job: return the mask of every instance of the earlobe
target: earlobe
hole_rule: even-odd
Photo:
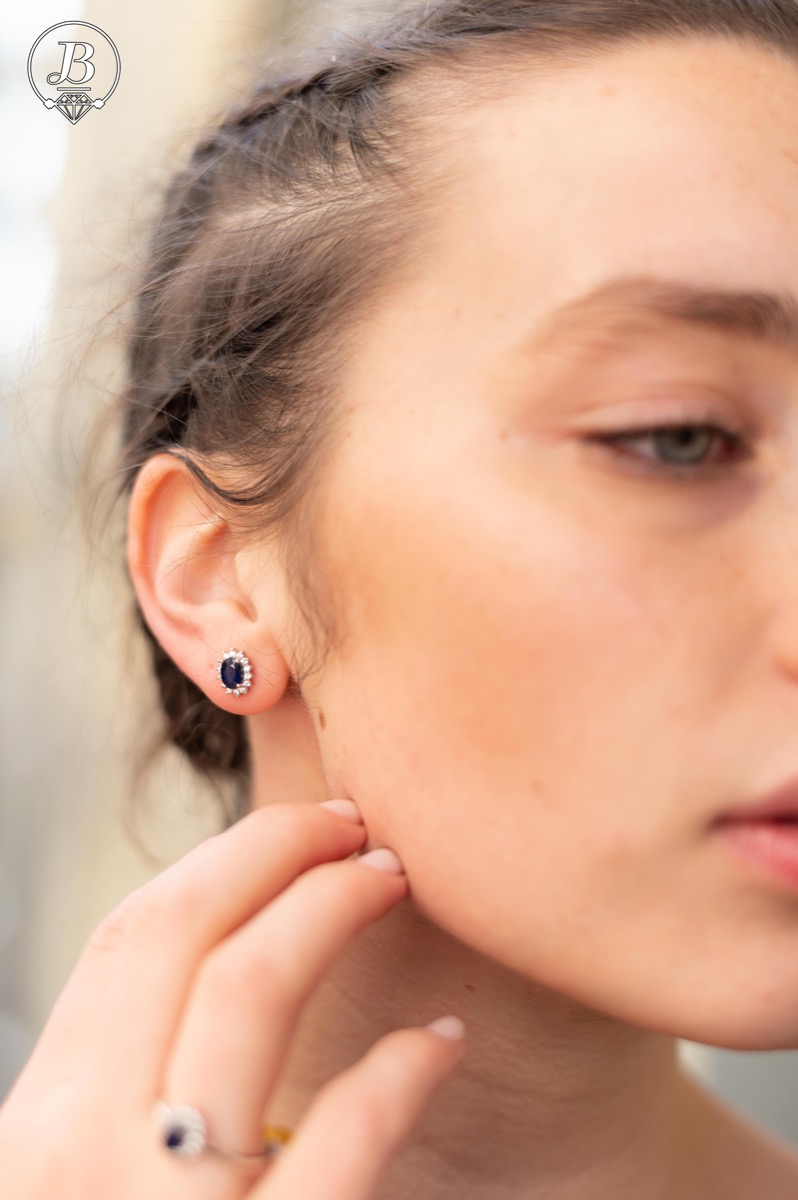
[[[159,642],[178,665],[214,702],[243,713],[245,704],[254,713],[278,701],[291,674],[254,599],[243,590],[236,568],[236,550],[229,524],[213,510],[205,493],[186,465],[175,456],[163,453],[153,456],[142,467],[132,489],[129,506],[127,552],[129,572],[145,621]],[[253,647],[264,647],[270,661],[265,686],[228,692],[218,677],[219,661],[232,645],[242,646],[254,666]]]

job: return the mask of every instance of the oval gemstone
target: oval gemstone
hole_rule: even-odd
[[[229,658],[224,660],[221,666],[221,679],[226,687],[232,689],[240,687],[242,685],[244,677],[244,672],[242,664],[235,660]]]

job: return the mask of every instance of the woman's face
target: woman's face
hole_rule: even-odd
[[[508,88],[508,98],[477,107],[443,135],[462,173],[416,278],[368,316],[346,374],[347,432],[325,484],[320,540],[331,585],[341,598],[349,638],[317,685],[322,752],[333,795],[350,795],[362,808],[373,844],[392,845],[405,862],[415,903],[434,922],[512,969],[619,1018],[693,1040],[752,1049],[798,1045],[798,893],[732,855],[710,824],[798,773],[798,348],[742,331],[743,304],[694,303],[694,320],[648,312],[656,281],[708,291],[798,293],[798,69],[764,50],[696,40],[623,49],[599,62]],[[596,437],[675,423],[698,429],[610,446]],[[623,284],[553,320],[554,311],[620,279],[649,280],[635,291]]]

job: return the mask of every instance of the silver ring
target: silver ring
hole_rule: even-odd
[[[160,1101],[156,1104],[155,1115],[163,1147],[173,1155],[186,1158],[195,1158],[204,1153],[210,1153],[236,1163],[247,1165],[263,1165],[283,1148],[283,1143],[273,1139],[264,1143],[264,1149],[258,1153],[248,1154],[224,1150],[207,1141],[207,1122],[200,1111],[188,1105],[172,1107]]]

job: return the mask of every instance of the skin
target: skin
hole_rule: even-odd
[[[345,378],[347,432],[320,490],[320,569],[344,607],[347,642],[309,689],[306,710],[287,697],[294,609],[273,548],[237,544],[224,524],[213,523],[187,471],[162,455],[141,471],[131,506],[134,581],[149,624],[175,660],[217,703],[246,716],[254,755],[254,805],[352,797],[365,818],[369,846],[392,846],[407,870],[409,896],[348,946],[308,1003],[285,1074],[268,1105],[272,1119],[296,1124],[317,1089],[387,1030],[453,1011],[466,1021],[469,1050],[380,1184],[379,1200],[407,1197],[578,1200],[749,1197],[755,1188],[786,1199],[798,1186],[798,1154],[747,1124],[679,1072],[675,1037],[751,1051],[798,1047],[798,895],[735,856],[709,825],[724,810],[753,800],[797,772],[798,670],[798,359],[794,351],[661,319],[613,333],[600,313],[546,337],[551,311],[615,275],[658,276],[702,285],[798,292],[798,69],[766,50],[698,39],[631,47],[539,82],[517,78],[505,97],[472,109],[446,145],[462,174],[418,275],[367,316]],[[586,434],[668,424],[677,401],[683,423],[752,430],[749,460],[678,478],[642,469],[676,451],[637,442],[638,469],[620,450],[587,444]],[[254,685],[245,697],[223,695],[214,679],[216,658],[232,644],[251,656]]]

